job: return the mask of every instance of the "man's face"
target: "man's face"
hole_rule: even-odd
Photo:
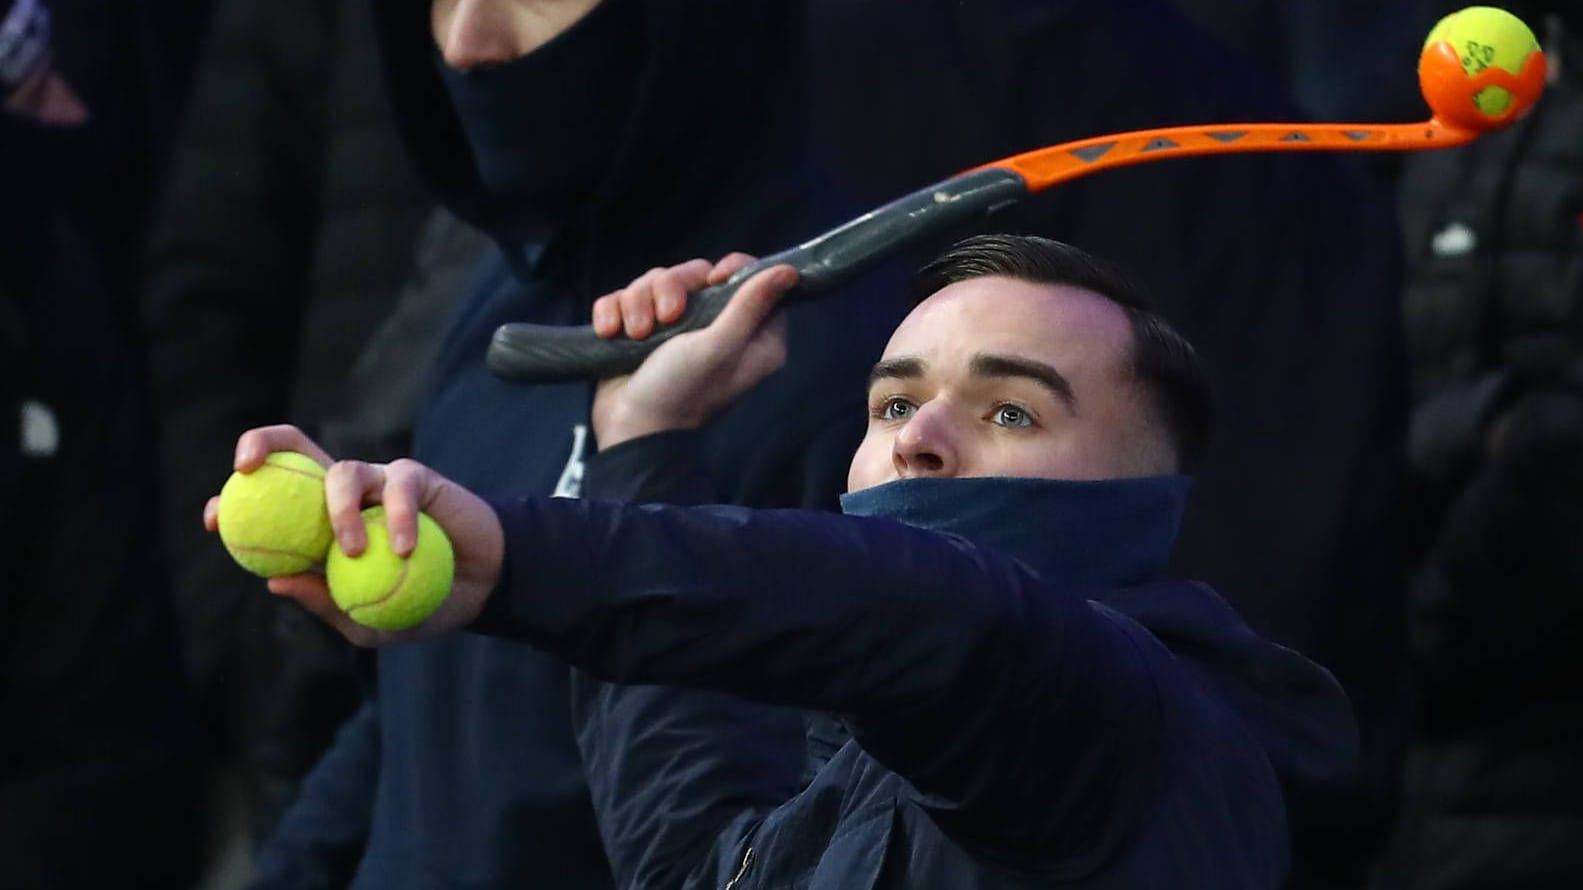
[[[574,24],[602,0],[431,0],[431,21],[434,37],[447,64],[463,71],[482,65],[508,62],[531,52]]]
[[[853,458],[847,486],[851,492],[903,478],[1004,476],[1080,480],[1134,477],[1174,472],[1176,461],[1162,432],[1151,421],[1143,390],[1131,380],[1132,333],[1122,308],[1083,289],[988,276],[952,284],[921,302],[896,330],[870,382],[868,433]]]

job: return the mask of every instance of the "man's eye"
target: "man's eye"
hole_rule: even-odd
[[[997,407],[993,415],[993,420],[996,424],[1008,427],[1027,427],[1033,424],[1032,417],[1026,409],[1016,405],[1007,404]]]
[[[902,420],[911,416],[916,411],[916,407],[905,399],[897,398],[891,398],[882,403],[878,415],[884,420]]]

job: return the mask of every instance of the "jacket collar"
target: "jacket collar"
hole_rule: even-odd
[[[953,479],[905,479],[842,496],[841,505],[847,515],[886,518],[916,527],[951,534],[1014,557],[1051,582],[1087,586],[1127,586],[1151,579],[1164,568],[1178,529],[1190,481],[1186,476],[1169,476],[1081,482],[1058,480],[996,477]]]

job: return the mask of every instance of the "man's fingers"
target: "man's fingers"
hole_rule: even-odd
[[[419,511],[427,496],[433,474],[424,466],[410,459],[400,459],[385,467],[385,481],[382,498],[386,514],[387,531],[392,550],[404,559],[410,555],[416,543]]]
[[[595,300],[592,313],[592,325],[597,335],[605,339],[623,333],[633,339],[645,339],[652,333],[656,324],[669,324],[680,318],[686,307],[688,295],[706,285],[712,266],[707,260],[694,259],[669,268],[656,267],[635,280],[625,288]]]
[[[636,281],[619,294],[619,304],[622,323],[626,334],[629,338],[639,340],[646,338],[652,331],[654,322],[652,285],[658,269]]]
[[[754,262],[757,258],[742,252],[733,252],[724,257],[716,263],[708,274],[707,283],[711,285],[722,283],[741,269]]]
[[[366,549],[367,537],[361,513],[365,504],[380,503],[383,496],[385,475],[383,467],[359,461],[343,461],[330,466],[326,476],[326,500],[331,524],[340,547],[349,556],[358,556]]]
[[[203,523],[207,531],[213,533],[218,531],[218,519],[219,499],[217,495],[208,499],[203,510]]]
[[[248,474],[263,464],[269,453],[276,451],[294,451],[307,455],[326,468],[333,462],[329,455],[316,443],[294,425],[276,425],[248,430],[239,437],[234,456],[234,470]]]
[[[774,311],[779,301],[797,282],[799,273],[790,265],[778,265],[759,272],[742,285],[709,329],[731,342],[745,344],[749,341]]]
[[[596,334],[601,338],[608,339],[621,333],[622,325],[618,291],[601,297],[596,300],[592,308],[592,325]]]
[[[669,324],[678,320],[685,310],[690,292],[700,289],[707,284],[712,265],[706,260],[695,259],[673,268],[666,273],[656,277],[654,288],[656,319],[663,324]]]

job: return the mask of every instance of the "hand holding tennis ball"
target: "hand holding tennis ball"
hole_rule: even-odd
[[[293,451],[275,451],[268,454],[261,465],[233,473],[220,492],[218,508],[218,530],[225,548],[242,568],[266,578],[303,572],[324,561],[333,537],[325,499],[325,469],[312,457]]]
[[[293,452],[323,472],[321,507],[333,534],[314,562],[325,563],[325,575],[299,568],[292,573],[270,575],[269,590],[296,600],[356,644],[369,645],[432,637],[465,626],[475,618],[500,577],[504,555],[504,534],[493,508],[472,493],[415,461],[401,460],[385,465],[349,461],[335,462],[315,443],[294,426],[274,426],[247,431],[238,441],[235,465],[239,477],[247,477],[282,461],[278,452]],[[205,509],[205,523],[212,532],[224,529],[226,510],[221,498],[213,498]],[[271,515],[309,513],[299,509],[306,495],[296,491],[297,497],[280,499]]]
[[[371,629],[387,631],[405,631],[420,624],[439,608],[451,591],[455,567],[452,543],[438,524],[427,515],[419,513],[416,542],[405,559],[392,548],[384,506],[374,506],[361,511],[368,545],[358,556],[349,556],[339,545],[330,547],[326,565],[326,578],[332,601],[355,622]]]

